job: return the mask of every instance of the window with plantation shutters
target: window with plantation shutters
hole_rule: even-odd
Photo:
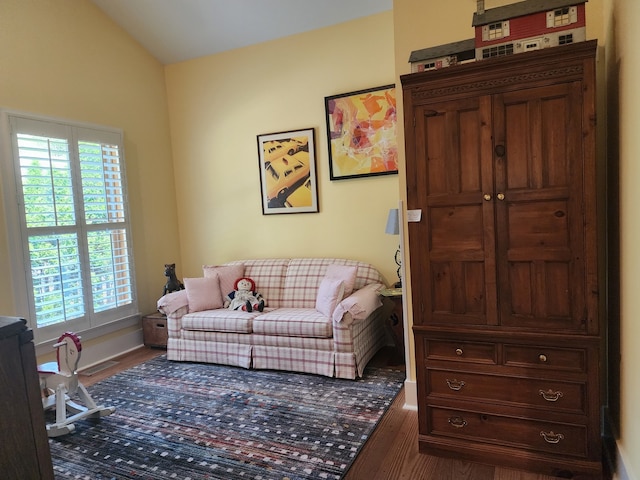
[[[7,118],[11,140],[16,206],[15,218],[19,221],[20,239],[13,242],[20,248],[27,297],[17,305],[26,304],[29,312],[28,318],[38,340],[48,340],[67,330],[83,331],[137,314],[124,163],[121,132],[117,130],[9,114]]]

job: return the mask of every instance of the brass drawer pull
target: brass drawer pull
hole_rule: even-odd
[[[461,348],[457,348],[455,351],[456,355],[458,356],[462,356],[463,354],[463,350]]]
[[[465,382],[463,381],[458,381],[457,379],[449,380],[451,379],[446,379],[447,384],[450,389],[455,391],[459,391],[460,390],[465,386]]]
[[[547,361],[547,356],[543,354],[540,354],[539,357],[539,361],[543,363],[546,363]]]
[[[555,392],[550,389],[547,391],[539,390],[539,394],[547,401],[552,402],[556,402],[559,398],[563,397],[563,393],[560,391],[555,391]]]
[[[450,424],[454,427],[457,428],[462,428],[466,426],[467,424],[466,420],[461,417],[457,416],[455,417],[449,417],[448,422]]]
[[[564,439],[564,435],[560,433],[557,434],[552,431],[551,432],[547,432],[541,431],[539,436],[542,436],[547,443],[553,444],[557,444],[562,440]]]

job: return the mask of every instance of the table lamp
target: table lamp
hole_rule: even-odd
[[[386,234],[397,235],[400,233],[399,228],[400,228],[399,221],[399,214],[398,209],[390,209],[388,215],[385,231]],[[401,253],[400,246],[398,246],[395,255],[394,259],[397,266],[397,273],[399,281],[394,285],[397,289],[402,287],[401,274]]]

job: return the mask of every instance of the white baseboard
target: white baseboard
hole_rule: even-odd
[[[616,464],[615,466],[616,470],[613,475],[613,480],[638,480],[638,477],[633,474],[630,469],[628,461],[624,461],[628,458],[628,456],[621,447],[617,441],[616,443]]]
[[[612,480],[640,480],[631,470],[630,457],[621,445],[618,439],[619,437],[615,423],[612,419],[608,406],[602,407],[602,417],[603,421],[602,426],[603,433],[604,459],[607,463],[608,469],[612,474]]]
[[[411,410],[418,410],[417,403],[417,386],[416,382],[407,379],[404,384],[405,390],[405,403],[403,408]]]
[[[83,348],[80,363],[78,370],[81,371],[117,357],[143,346],[143,337],[142,328],[124,335],[116,337],[106,341],[94,344],[87,348]]]

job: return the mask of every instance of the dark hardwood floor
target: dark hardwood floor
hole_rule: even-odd
[[[417,441],[417,412],[403,408],[405,400],[403,388],[346,475],[344,480],[555,480],[553,477],[510,469],[479,464],[458,460],[441,458],[419,453]],[[101,380],[156,356],[164,354],[165,350],[143,347],[116,359],[119,363],[89,376],[80,373],[80,381],[87,387]],[[372,361],[376,365],[385,365],[391,362],[392,353],[382,350]]]

